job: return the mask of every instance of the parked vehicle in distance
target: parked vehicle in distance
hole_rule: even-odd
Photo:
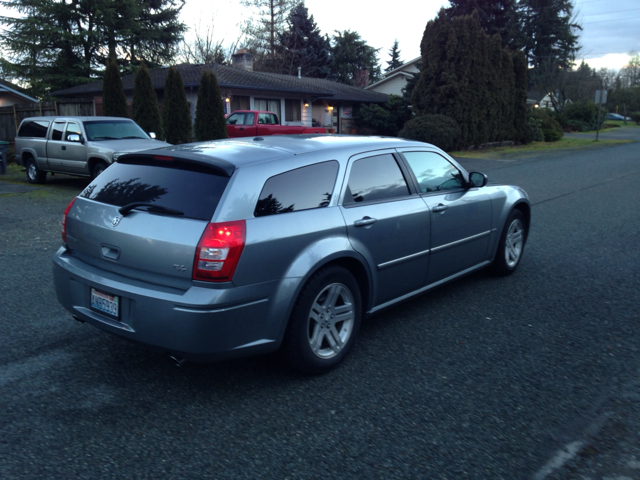
[[[238,110],[232,113],[226,118],[228,138],[292,134],[319,133],[327,133],[325,127],[315,127],[284,125],[280,124],[277,114],[273,112],[265,111]]]
[[[47,172],[96,177],[121,155],[125,153],[171,145],[155,139],[155,134],[148,135],[133,120],[117,117],[28,117],[21,122],[15,141],[16,162],[26,167],[27,180],[31,183],[44,183]]]
[[[519,187],[487,184],[487,176],[477,172],[468,173],[448,155],[433,145],[401,139],[334,135],[289,135],[195,143],[124,155],[70,203],[63,216],[62,245],[53,258],[54,282],[58,300],[76,319],[171,355],[174,359],[204,361],[266,353],[282,348],[284,356],[294,368],[311,373],[323,373],[339,364],[352,347],[363,317],[489,265],[500,275],[512,274],[520,263],[530,224],[530,205],[527,194]]]
[[[626,118],[622,115],[615,113],[607,113],[606,118],[606,119],[611,120],[618,120],[622,121]],[[626,117],[627,122],[632,120],[631,117]]]

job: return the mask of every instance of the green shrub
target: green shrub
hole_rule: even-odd
[[[528,135],[529,141],[533,141],[540,142],[544,141],[544,135],[542,129],[542,121],[529,115],[528,120],[528,127],[529,131]]]
[[[380,135],[393,136],[397,136],[398,132],[411,117],[412,113],[409,107],[409,103],[406,98],[391,94],[389,97],[387,103],[383,105],[373,104],[363,104],[358,110],[355,115],[355,120],[358,126],[364,131],[373,131]]]
[[[12,144],[8,146],[7,153],[7,164],[11,163],[15,163],[15,148],[13,144]]]
[[[557,141],[563,137],[563,132],[562,128],[549,109],[543,108],[539,108],[532,111],[532,117],[541,121],[541,127],[544,137],[544,141],[549,142]]]
[[[569,123],[574,122],[574,125],[586,125],[586,128],[580,131],[596,130],[598,126],[598,106],[596,103],[589,101],[582,101],[569,104],[565,107],[563,113],[567,118]],[[606,110],[602,109],[600,113],[600,128],[605,120],[606,114]]]
[[[458,122],[449,116],[434,114],[423,114],[406,122],[403,128],[399,131],[398,136],[404,138],[430,143],[440,148],[445,151],[450,151],[458,149],[462,132]]]
[[[563,128],[565,132],[585,132],[590,130],[590,125],[580,120],[569,120]]]
[[[640,125],[640,111],[636,112],[634,112],[628,115],[632,118],[632,120],[635,122],[639,125]]]
[[[375,133],[382,135],[387,135],[386,131],[390,122],[391,115],[389,111],[377,104],[362,104],[355,115],[355,120],[358,126],[366,131],[371,130],[375,131]]]

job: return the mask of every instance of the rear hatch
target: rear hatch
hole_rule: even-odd
[[[135,154],[124,157],[104,171],[78,196],[68,214],[66,225],[69,252],[81,260],[102,270],[146,282],[177,288],[188,288],[191,283],[196,247],[215,210],[228,182],[232,168],[224,168],[205,162],[147,154]]]

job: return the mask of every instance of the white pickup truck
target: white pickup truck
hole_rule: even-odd
[[[44,183],[47,172],[94,177],[98,175],[122,154],[171,145],[155,139],[155,135],[146,133],[133,120],[116,117],[28,117],[21,122],[15,141],[16,162],[26,167],[27,178],[30,183]]]

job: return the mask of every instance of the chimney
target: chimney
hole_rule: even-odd
[[[232,55],[232,66],[238,68],[243,69],[249,71],[253,71],[253,55],[247,52],[246,49],[241,49],[236,53]]]
[[[356,87],[361,88],[363,89],[369,85],[369,73],[368,69],[363,69],[361,70],[355,74],[354,83]]]

